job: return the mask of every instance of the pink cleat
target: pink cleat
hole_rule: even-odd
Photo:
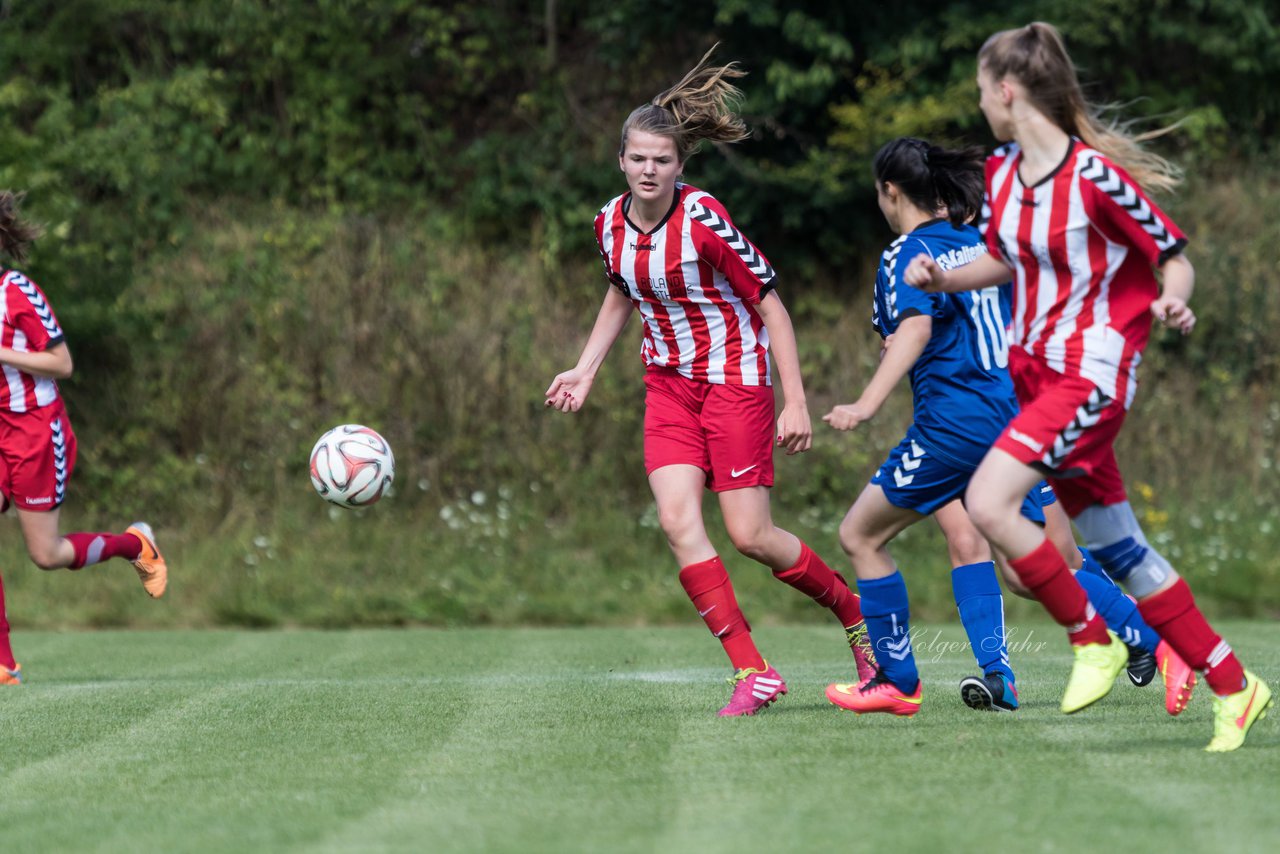
[[[874,677],[878,666],[867,631],[865,621],[860,621],[853,626],[845,628],[846,638],[854,657],[859,685]]]
[[[1177,716],[1186,708],[1191,699],[1196,677],[1193,671],[1169,645],[1162,639],[1155,652],[1158,668],[1165,685],[1166,709],[1169,715]]]
[[[902,692],[880,672],[875,677],[859,685],[831,684],[826,689],[827,700],[841,708],[861,714],[871,712],[887,712],[899,716],[910,717],[919,711],[922,698],[922,684],[918,682],[913,692]]]
[[[735,686],[730,702],[717,713],[722,717],[752,715],[775,701],[779,696],[787,693],[787,688],[777,671],[766,663],[764,671],[744,668],[736,672],[728,681]]]

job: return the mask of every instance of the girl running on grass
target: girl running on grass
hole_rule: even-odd
[[[948,150],[919,139],[899,138],[882,146],[873,163],[878,202],[890,228],[901,235],[884,253],[876,281],[872,323],[887,343],[881,363],[858,403],[835,407],[823,420],[845,431],[872,417],[904,375],[911,375],[915,422],[850,510],[840,529],[842,543],[856,572],[870,639],[882,670],[869,683],[830,685],[827,697],[838,706],[860,712],[916,713],[922,693],[911,645],[906,585],[887,550],[887,543],[908,526],[932,514],[946,537],[952,561],[952,591],[981,674],[961,681],[962,700],[976,709],[1015,710],[1019,702],[1007,649],[1003,602],[991,548],[973,527],[959,498],[984,454],[1018,408],[1007,368],[1007,287],[993,288],[971,295],[926,294],[898,280],[899,261],[921,250],[948,266],[960,266],[987,252],[979,230],[966,223],[980,212],[983,194],[981,149]],[[1136,684],[1148,684],[1155,675],[1158,638],[1137,618],[1134,607],[1108,579],[1086,575],[1084,579],[1098,608],[1134,641],[1130,674]],[[1043,528],[1075,569],[1085,561],[1048,486],[1041,483],[1026,496],[1020,512]]]
[[[4,312],[0,322],[0,363],[6,383],[0,389],[0,513],[14,506],[31,560],[43,570],[77,569],[117,556],[132,562],[148,594],[155,598],[164,594],[168,573],[148,524],[137,521],[122,533],[59,533],[60,509],[76,459],[76,439],[55,381],[72,375],[72,360],[61,328],[41,288],[15,269],[0,269],[0,301]],[[0,251],[20,264],[25,260],[29,243],[41,234],[39,228],[19,219],[19,196],[0,190]],[[21,684],[23,673],[12,652],[4,606],[3,584],[0,580],[0,684]]]
[[[927,254],[915,254],[903,276],[914,287],[945,293],[979,291],[1012,277],[1015,285],[1010,366],[1021,408],[983,460],[968,489],[966,505],[978,529],[1004,553],[1024,585],[1066,629],[1076,657],[1061,707],[1067,714],[1083,709],[1107,694],[1127,657],[1121,644],[1114,643],[1057,548],[1018,512],[1026,491],[1046,474],[1099,564],[1137,598],[1142,616],[1192,668],[1201,671],[1216,696],[1214,734],[1207,751],[1236,750],[1273,700],[1268,685],[1244,667],[1198,609],[1188,585],[1147,541],[1127,498],[1112,446],[1136,391],[1136,370],[1149,336],[1152,317],[1187,334],[1196,320],[1188,305],[1195,273],[1182,250],[1187,242],[1179,228],[1147,197],[1146,188],[1169,189],[1178,183],[1175,169],[1118,129],[1102,124],[1085,98],[1059,33],[1048,23],[1035,24],[994,34],[980,50],[977,76],[981,108],[996,138],[1010,142],[989,158],[986,165],[987,253],[961,268],[947,269]]]
[[[730,81],[744,75],[734,63],[712,67],[709,52],[679,83],[632,112],[622,127],[619,164],[629,190],[606,204],[595,220],[595,230],[610,287],[576,367],[557,375],[544,393],[547,407],[576,413],[586,401],[599,367],[635,310],[643,322],[642,360],[645,365],[644,459],[661,526],[680,568],[680,582],[713,635],[721,642],[734,669],[732,697],[720,716],[751,715],[786,692],[784,680],[757,650],[725,568],[708,537],[701,510],[704,487],[716,493],[730,539],[741,553],[769,567],[776,577],[830,609],[844,627],[860,673],[870,677],[872,666],[858,601],[845,581],[794,535],[774,525],[768,492],[774,481],[773,448],[775,442],[790,455],[808,450],[812,436],[792,324],[776,290],[776,272],[713,196],[681,181],[684,165],[702,141],[733,144],[749,134],[732,105],[740,94]],[[770,351],[776,360],[784,403],[776,422]]]

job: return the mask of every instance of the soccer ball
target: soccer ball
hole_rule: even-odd
[[[393,453],[385,439],[374,430],[360,425],[349,424],[336,427],[323,434],[313,448],[310,458],[310,476],[313,485],[321,497],[333,504],[349,508],[366,506],[377,502],[385,493],[393,481],[395,468]]]

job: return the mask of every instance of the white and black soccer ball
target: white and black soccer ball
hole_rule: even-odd
[[[371,505],[381,499],[393,482],[395,470],[394,457],[390,446],[378,432],[361,425],[348,424],[335,427],[322,435],[311,452],[309,469],[312,483],[321,497],[333,504],[349,508]]]

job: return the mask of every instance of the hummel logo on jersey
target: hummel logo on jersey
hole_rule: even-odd
[[[1043,449],[1043,444],[1037,441],[1031,437],[1015,429],[1010,429],[1009,434],[1010,438],[1024,445],[1036,453],[1040,453]]]
[[[747,267],[763,284],[768,285],[775,279],[776,275],[773,269],[756,250],[754,246],[741,235],[735,227],[715,212],[698,203],[690,205],[690,217],[704,225],[721,238],[736,252]]]
[[[730,476],[735,479],[745,474],[758,466],[758,464],[754,464],[743,469],[739,470],[735,468],[731,469]]]
[[[1100,190],[1108,195],[1136,221],[1152,238],[1161,250],[1169,249],[1176,242],[1165,226],[1155,215],[1148,204],[1133,187],[1098,158],[1089,157],[1080,175],[1081,179],[1092,181]]]
[[[641,242],[643,243],[632,242],[629,247],[635,251],[653,251],[655,247],[653,242]]]
[[[57,338],[63,334],[46,301],[33,283],[17,271],[10,271],[7,278],[9,282],[17,286],[22,293],[26,296],[38,318],[51,338]]]

